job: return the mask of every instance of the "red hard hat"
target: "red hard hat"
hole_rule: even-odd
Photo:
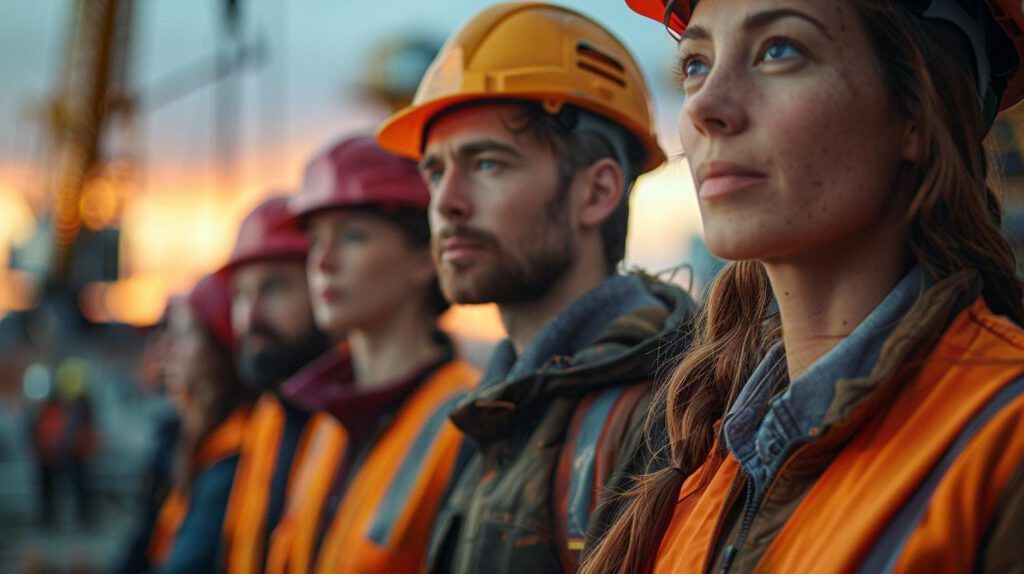
[[[231,322],[231,300],[225,275],[220,274],[212,274],[204,277],[197,283],[189,293],[186,300],[190,308],[200,323],[215,340],[229,350],[233,348],[233,334]]]
[[[242,222],[234,248],[229,260],[218,273],[225,274],[243,264],[256,261],[280,259],[292,259],[304,261],[308,250],[307,239],[288,209],[288,197],[276,196],[261,203]]]
[[[966,11],[965,3],[954,0],[893,0],[908,7],[913,11],[926,17],[946,20],[960,27],[967,36],[975,50],[981,50],[986,54],[976,54],[976,61],[987,60],[984,67],[989,67],[989,77],[981,80],[984,85],[978,92],[993,91],[992,105],[999,111],[1005,110],[1024,100],[1024,39],[1024,16],[1020,0],[985,0],[988,10],[988,22],[980,22]],[[627,5],[636,12],[666,25],[673,34],[681,34],[690,20],[692,10],[699,0],[626,0]],[[1001,29],[1006,36],[1002,39],[990,38],[985,42],[986,29],[992,31]]]
[[[326,209],[365,206],[378,206],[388,210],[403,208],[426,213],[430,200],[429,192],[419,173],[415,162],[393,154],[382,149],[371,136],[359,136],[336,143],[314,157],[306,168],[302,188],[291,199],[289,205],[291,211],[298,219],[305,219],[312,213]]]

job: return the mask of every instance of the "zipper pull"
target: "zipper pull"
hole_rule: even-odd
[[[737,553],[737,548],[733,545],[729,545],[725,550],[723,554],[723,558],[722,565],[720,570],[720,574],[725,574],[729,569]]]

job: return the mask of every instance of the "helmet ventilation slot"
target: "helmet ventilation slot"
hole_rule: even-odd
[[[599,76],[620,86],[625,87],[626,83],[624,75],[625,68],[618,60],[584,42],[579,42],[576,48],[577,66],[581,69]]]

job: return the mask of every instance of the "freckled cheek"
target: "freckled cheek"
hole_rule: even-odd
[[[779,207],[785,206],[787,211],[806,212],[811,209],[821,214],[820,203],[831,201],[829,190],[837,179],[848,176],[849,150],[844,149],[842,122],[837,120],[835,108],[827,105],[829,94],[812,94],[765,117],[771,118],[769,124],[765,126],[769,141],[765,145],[770,151],[772,176],[777,188]]]

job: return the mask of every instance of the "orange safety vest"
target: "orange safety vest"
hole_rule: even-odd
[[[246,429],[239,464],[231,490],[223,531],[225,568],[231,574],[254,574],[263,571],[265,525],[270,499],[270,491],[273,480],[286,420],[285,408],[275,394],[266,391],[258,400]],[[287,483],[291,484],[300,460],[296,450]],[[307,421],[298,444],[304,443],[312,428]]]
[[[1004,318],[996,317],[979,298],[953,321],[918,372],[902,384],[897,395],[846,444],[798,504],[756,568],[765,572],[827,572],[882,571],[903,572],[972,571],[980,546],[1006,486],[1024,457],[1024,331]],[[661,545],[654,572],[707,571],[715,553],[718,523],[739,464],[731,455],[722,460],[714,455],[683,483],[676,512]]]
[[[240,449],[245,428],[250,412],[250,405],[237,407],[222,424],[217,427],[203,443],[194,456],[194,464],[198,474],[227,458],[238,454]],[[161,506],[147,549],[147,556],[152,567],[163,565],[170,556],[174,540],[187,514],[189,503],[189,495],[179,489],[173,489]]]
[[[287,572],[305,573],[310,571],[313,554],[318,539],[320,523],[330,492],[333,478],[345,456],[348,445],[348,436],[343,426],[330,415],[320,412],[309,423],[310,432],[306,435],[296,454],[300,462],[290,483],[284,511],[281,519],[271,535],[266,567],[267,574],[283,574]]]
[[[450,482],[462,442],[461,434],[448,419],[448,414],[455,404],[479,379],[479,373],[463,361],[454,360],[442,366],[404,401],[390,426],[377,440],[359,468],[355,469],[337,512],[331,519],[315,562],[315,571],[319,573],[347,573],[422,572],[428,542],[435,517]],[[312,560],[302,554],[308,547],[307,537],[293,547],[285,561],[274,557],[275,564],[285,564],[278,572],[305,573]],[[307,531],[316,525],[310,522],[302,526]]]

